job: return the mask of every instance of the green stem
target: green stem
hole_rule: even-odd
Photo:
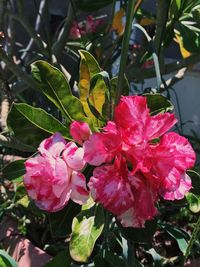
[[[134,243],[130,240],[128,240],[128,260],[127,258],[128,267],[135,267],[135,247]]]
[[[181,266],[185,266],[184,265],[192,250],[192,248],[194,244],[197,239],[198,236],[200,232],[200,215],[193,231],[192,236],[190,240],[186,251],[184,257],[183,261],[183,265]]]
[[[128,3],[126,14],[126,22],[124,35],[122,45],[122,50],[120,64],[118,80],[116,92],[115,101],[115,105],[117,105],[120,99],[122,92],[124,75],[127,62],[128,50],[129,46],[129,42],[131,33],[132,26],[132,22],[135,12],[135,8],[134,10],[137,1],[135,0],[129,0]]]

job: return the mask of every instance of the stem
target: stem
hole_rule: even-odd
[[[3,49],[0,49],[0,59],[5,63],[7,68],[15,75],[22,80],[28,85],[32,88],[37,88],[38,85],[37,82],[35,82],[31,76],[25,72],[8,57]]]
[[[200,231],[200,215],[199,217],[196,224],[192,234],[192,236],[190,240],[186,251],[184,257],[183,261],[183,265],[181,266],[185,266],[184,265],[192,250],[192,248],[194,244],[197,239],[198,235]]]
[[[196,63],[200,62],[200,54],[194,54],[186,58],[179,60],[173,62],[168,64],[165,64],[161,70],[161,74],[164,75],[169,74],[173,72],[177,71],[192,64],[196,64]],[[138,79],[136,80],[138,81],[142,81],[145,79],[147,79],[155,77],[155,67],[154,67],[147,69],[143,69],[141,72],[141,68],[135,68],[135,66],[131,65],[130,64],[127,68],[127,72],[126,70],[128,80]]]
[[[155,52],[157,55],[159,59],[160,55],[160,50],[164,34],[165,34],[165,30],[168,17],[168,13],[170,5],[170,1],[162,0],[156,0],[157,7],[156,20],[156,26],[155,43]]]
[[[128,267],[135,267],[135,253],[134,255],[135,251],[135,246],[133,242],[129,240],[128,241],[128,257],[127,261],[128,263]]]
[[[115,101],[115,105],[117,105],[120,99],[122,92],[124,75],[126,66],[128,53],[129,43],[131,33],[132,25],[132,21],[135,13],[135,9],[134,9],[136,2],[136,0],[129,0],[128,3],[126,14],[126,22],[124,35],[122,45],[122,50],[120,64],[118,80],[116,92]]]

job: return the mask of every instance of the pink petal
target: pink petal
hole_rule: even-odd
[[[64,149],[66,144],[66,142],[60,133],[55,133],[50,137],[44,140],[43,140],[38,149],[43,156],[50,156],[50,155],[54,157],[54,158],[59,157],[61,153]]]
[[[79,147],[73,142],[68,142],[66,146],[62,156],[63,156],[63,158],[69,167],[74,170],[81,170],[85,166],[85,162],[83,158],[84,152],[83,148]]]
[[[118,127],[120,127],[124,129],[129,128],[129,127],[140,123],[145,124],[147,119],[148,119],[149,111],[148,106],[147,108],[146,98],[141,96],[122,96],[118,105],[115,109],[115,112],[114,119]]]
[[[126,180],[127,173],[124,173],[125,178],[115,167],[114,165],[104,165],[94,169],[93,177],[90,178],[88,185],[90,189],[92,196],[96,202],[101,203],[104,207],[106,209],[112,212],[113,214],[118,215],[126,211],[133,206],[134,198],[129,184]]]
[[[102,136],[100,133],[96,133],[91,135],[88,141],[84,142],[83,146],[84,152],[84,160],[90,164],[96,166],[100,165],[105,162],[108,156],[108,153],[105,146],[104,145]]]
[[[144,227],[144,225],[145,221],[140,218],[136,217],[136,215],[133,208],[131,208],[129,209],[123,213],[118,216],[117,217],[117,218],[123,226],[124,227]]]
[[[71,195],[71,199],[75,202],[81,205],[85,204],[87,202],[89,195],[89,193],[86,187],[86,181],[85,176],[81,173],[73,171],[71,178],[71,186],[72,190]]]
[[[107,126],[103,128],[104,132],[100,133],[95,133],[91,135],[88,141],[87,141],[83,144],[84,152],[84,159],[90,164],[96,166],[98,166],[105,162],[110,162],[121,150],[121,138],[120,134],[117,130],[116,126],[114,122],[108,122]]]
[[[189,191],[192,187],[191,180],[189,176],[185,173],[181,175],[181,177],[179,185],[174,191],[166,191],[162,192],[162,197],[166,200],[175,200],[175,199],[179,200],[183,198]]]
[[[160,143],[156,145],[151,145],[146,149],[145,153],[145,157],[140,167],[142,171],[148,179],[152,186],[157,187],[161,193],[166,191],[170,192],[174,192],[179,187],[181,179],[182,174],[189,168],[193,166],[195,161],[195,154],[191,146],[186,138],[182,137],[175,133],[166,133],[161,139]]]
[[[148,140],[152,140],[161,136],[174,126],[177,121],[177,120],[174,115],[175,114],[167,113],[161,114],[162,113],[150,117],[149,122],[146,129],[146,135],[148,138]]]
[[[70,126],[70,133],[73,138],[78,144],[82,145],[84,141],[88,140],[91,134],[91,131],[88,124],[85,122],[83,122],[73,121]]]
[[[161,146],[165,146],[169,148],[170,148],[170,152],[174,154],[176,157],[176,162],[182,170],[185,170],[194,166],[196,158],[196,155],[191,145],[188,140],[184,137],[177,134],[177,133],[172,132],[170,133],[165,134],[161,140]]]

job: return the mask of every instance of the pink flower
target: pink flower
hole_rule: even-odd
[[[149,185],[147,185],[145,180],[141,175],[133,176],[126,166],[124,159],[118,160],[118,158],[114,164],[105,165],[95,168],[93,175],[90,179],[89,186],[92,196],[96,202],[100,202],[105,208],[117,216],[117,217],[121,222],[124,227],[143,227],[146,220],[151,219],[157,212],[156,208],[154,207],[154,203],[156,199],[156,193],[155,197]]]
[[[155,203],[161,195],[165,199],[169,200],[180,199],[191,189],[191,181],[186,172],[187,169],[193,167],[195,160],[195,153],[186,138],[182,137],[175,133],[166,133],[176,122],[174,115],[170,113],[159,114],[151,116],[145,97],[139,96],[128,96],[122,97],[114,113],[114,120],[107,123],[102,132],[92,134],[88,140],[83,144],[85,161],[92,165],[101,167],[96,167],[88,185],[92,193],[93,198],[118,217],[124,227],[133,226],[142,227],[145,221],[153,218],[156,213]]]
[[[28,159],[25,163],[26,171],[24,178],[24,183],[28,194],[35,202],[39,208],[50,212],[54,212],[60,210],[66,205],[70,198],[78,204],[82,204],[86,202],[88,197],[88,192],[86,187],[84,175],[78,172],[80,170],[84,167],[83,154],[82,148],[78,148],[75,143],[71,142],[66,144],[66,142],[59,133],[56,133],[43,141],[38,148],[39,154],[33,158]]]
[[[188,176],[186,176],[186,170],[194,166],[195,160],[195,154],[190,144],[187,139],[175,133],[171,132],[164,135],[163,136],[158,144],[154,145],[150,145],[146,153],[146,156],[142,164],[141,168],[146,177],[151,181],[152,185],[157,187],[160,193],[165,199],[170,200],[179,199],[183,198],[186,193],[191,189],[191,182]]]
[[[88,140],[91,134],[91,131],[88,124],[85,122],[83,122],[73,121],[70,126],[70,133],[74,140],[80,145],[82,145],[84,141]]]
[[[83,34],[84,36],[86,33],[84,27],[76,22],[75,20],[72,24],[70,31],[70,37],[73,39],[81,38]]]
[[[142,145],[146,145],[150,141],[161,136],[173,126],[177,121],[175,118],[174,114],[169,113],[159,114],[154,116],[150,116],[150,111],[147,106],[147,102],[145,97],[139,96],[129,96],[127,97],[122,97],[118,105],[115,109],[115,122],[117,126],[121,132],[123,140],[126,144],[135,146]]]
[[[86,22],[86,32],[89,33],[94,33],[101,24],[102,24],[103,20],[101,19],[94,19],[94,17],[90,15],[88,17],[87,15]]]
[[[77,23],[75,20],[72,24],[72,26],[70,30],[70,37],[74,39],[80,38],[85,35],[88,34],[94,33],[96,32],[98,27],[102,25],[103,21],[102,19],[96,19],[92,16],[90,15],[86,17],[86,22],[83,22]]]

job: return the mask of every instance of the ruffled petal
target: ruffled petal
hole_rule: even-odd
[[[175,157],[175,161],[176,159],[175,165],[178,165],[180,169],[184,171],[189,168],[193,167],[196,159],[196,155],[191,145],[188,140],[184,137],[179,135],[179,134],[172,132],[171,132],[164,135],[161,140],[160,145],[169,148],[171,155],[172,153]]]
[[[94,166],[96,166],[100,165],[106,161],[108,154],[108,153],[105,146],[104,145],[102,137],[103,136],[99,133],[95,133],[91,135],[88,141],[84,142],[83,146],[84,152],[84,160],[88,163]]]
[[[149,141],[160,137],[173,127],[177,121],[177,120],[174,115],[174,114],[169,113],[165,113],[163,114],[161,113],[154,116],[151,116],[147,125],[146,126],[146,134],[147,138]]]
[[[67,166],[63,160],[59,158],[55,159],[38,155],[34,158],[27,160],[25,164],[26,169],[26,173],[24,177],[24,184],[26,188],[28,194],[35,202],[38,207],[42,209],[50,212],[54,212],[59,210],[63,208],[67,203],[70,197],[71,191],[69,184],[69,180]]]
[[[79,147],[73,142],[69,142],[65,147],[64,151],[62,155],[63,158],[67,164],[70,168],[77,171],[83,169],[84,165],[85,167],[85,162],[83,158],[84,152],[83,148]]]
[[[161,192],[162,197],[166,200],[175,200],[175,199],[179,200],[184,198],[184,197],[189,191],[192,187],[191,180],[189,176],[185,173],[181,175],[180,180],[179,186],[173,191],[162,191],[162,189],[160,190]]]
[[[127,173],[124,173],[124,178],[121,173],[116,169],[114,165],[105,165],[100,167],[95,168],[93,175],[90,179],[88,185],[90,189],[92,196],[96,202],[101,203],[105,208],[113,213],[113,214],[118,215],[126,211],[133,206],[134,198],[129,184],[126,180]]]
[[[89,193],[86,187],[86,181],[85,176],[81,173],[73,171],[71,178],[71,188],[72,190],[71,195],[71,199],[75,202],[81,205],[85,204],[87,202],[89,195]]]
[[[61,152],[64,150],[66,143],[65,139],[63,138],[61,134],[57,132],[58,133],[53,134],[52,136],[48,138],[43,140],[38,149],[40,153],[44,156],[50,156],[50,155],[55,158],[60,156]]]

